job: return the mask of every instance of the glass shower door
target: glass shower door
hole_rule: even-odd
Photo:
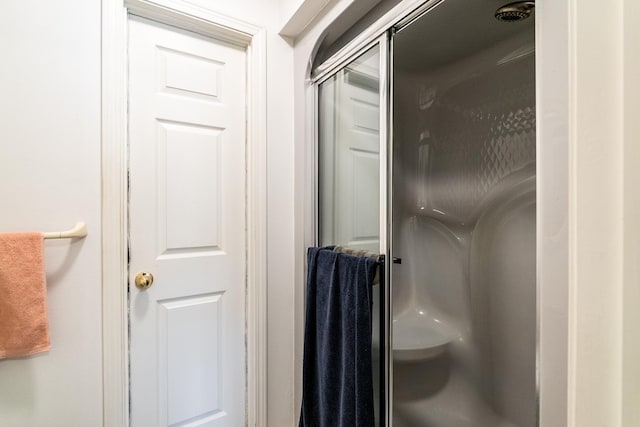
[[[536,136],[535,43],[534,18],[507,23],[494,19],[495,6],[490,3],[446,0],[397,31],[393,39],[393,221],[392,254],[403,261],[392,265],[391,282],[393,293],[393,427],[535,427],[537,423],[536,352]]]
[[[339,245],[351,249],[387,255],[386,222],[386,207],[387,87],[387,40],[385,36],[357,56],[351,61],[320,78],[317,85],[318,115],[317,134],[318,206],[317,239],[319,246]],[[373,295],[372,356],[376,425],[386,425],[379,420],[384,412],[384,379],[387,375],[384,352],[384,321],[385,309],[380,303],[385,300],[385,280],[381,280],[380,284],[374,286]],[[384,263],[380,273],[384,275]]]

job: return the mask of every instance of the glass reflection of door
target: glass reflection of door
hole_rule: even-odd
[[[328,72],[318,78],[318,231],[318,246],[336,245],[383,254],[387,254],[386,222],[387,128],[387,40],[386,36],[342,67]],[[379,381],[387,377],[384,335],[379,332],[385,330],[386,309],[381,310],[380,302],[385,300],[386,289],[378,285],[373,294],[373,356],[374,396],[376,408],[376,425],[386,425],[378,420],[385,418],[385,385],[388,381]]]
[[[320,245],[335,244],[357,249],[379,251],[380,161],[380,129],[379,54],[377,46],[366,52],[321,84],[320,91],[319,165],[322,172],[320,176]]]

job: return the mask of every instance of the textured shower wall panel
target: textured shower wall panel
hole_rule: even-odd
[[[503,66],[447,89],[442,89],[432,105],[425,109],[418,108],[419,135],[414,136],[423,153],[428,146],[429,160],[424,162],[424,155],[419,157],[421,161],[417,166],[418,179],[424,187],[426,210],[436,210],[459,222],[468,223],[476,219],[489,192],[502,180],[514,172],[535,161],[535,91],[534,82],[518,78],[523,75],[531,75],[534,65],[533,56],[510,66]]]

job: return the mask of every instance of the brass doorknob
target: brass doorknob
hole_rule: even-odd
[[[144,290],[148,288],[153,284],[153,279],[154,281],[153,275],[150,273],[145,272],[141,272],[136,275],[135,279],[135,283],[138,288],[142,290]]]

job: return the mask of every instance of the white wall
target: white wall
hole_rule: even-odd
[[[321,12],[324,7],[333,0],[279,0],[280,8],[280,34],[284,36],[294,37],[298,34]]]
[[[624,255],[623,332],[623,376],[622,426],[640,426],[640,312],[637,305],[640,300],[640,229],[640,192],[637,187],[640,180],[640,169],[638,165],[640,158],[640,119],[640,81],[637,77],[640,73],[640,50],[637,45],[640,35],[640,3],[632,0],[625,0],[623,12],[624,19],[623,30],[624,78],[623,82],[624,106],[624,179],[624,215],[623,219],[624,229]]]
[[[622,376],[621,354],[622,338],[622,179],[623,116],[622,93],[622,0],[607,2],[607,7],[594,0],[570,1],[572,14],[569,26],[571,34],[569,92],[573,102],[570,106],[570,179],[571,185],[569,222],[571,271],[570,276],[569,407],[569,426],[621,426]]]
[[[0,360],[0,426],[99,426],[102,418],[101,351],[100,213],[100,0],[70,0],[63,2],[6,0],[1,5],[0,48],[3,57],[0,72],[0,108],[2,119],[0,130],[0,191],[2,207],[0,211],[0,231],[56,230],[69,228],[81,219],[87,223],[89,236],[81,241],[47,241],[45,251],[51,345],[51,352],[18,360]]]
[[[303,4],[305,0],[279,0],[280,8],[280,14],[281,24],[283,24],[291,18],[298,10]]]
[[[90,234],[85,240],[77,242],[62,241],[46,243],[49,312],[52,352],[21,360],[0,361],[0,426],[22,427],[59,426],[98,426],[102,424],[102,376],[100,252],[100,104],[100,38],[101,32],[100,0],[70,0],[63,2],[6,0],[0,7],[3,23],[0,29],[0,51],[4,54],[0,71],[0,104],[2,113],[0,165],[0,194],[3,198],[0,213],[0,231],[55,230],[70,227],[79,219],[87,222]],[[193,0],[199,5],[267,29],[267,140],[268,170],[268,355],[268,414],[270,426],[295,425],[294,376],[294,324],[293,299],[295,288],[293,258],[293,118],[292,85],[293,61],[291,45],[277,34],[281,23],[279,1],[240,0],[222,2],[213,0]]]

